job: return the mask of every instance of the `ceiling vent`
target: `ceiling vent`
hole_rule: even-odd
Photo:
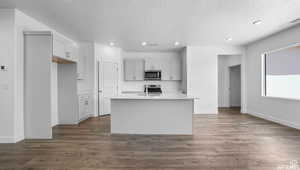
[[[295,24],[295,23],[299,23],[300,22],[300,18],[298,18],[296,19],[291,21],[290,23]]]
[[[152,46],[158,46],[158,44],[156,43],[150,43],[147,45]]]

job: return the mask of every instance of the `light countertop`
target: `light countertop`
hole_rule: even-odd
[[[183,94],[170,94],[152,95],[147,95],[143,93],[139,94],[124,94],[110,98],[113,100],[116,99],[133,100],[138,100],[136,99],[145,100],[192,100],[196,98],[188,96],[187,96]]]

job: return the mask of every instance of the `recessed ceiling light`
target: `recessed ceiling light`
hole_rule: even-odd
[[[224,39],[227,41],[232,41],[232,38],[229,37],[229,38]]]
[[[147,42],[142,42],[142,46],[146,46],[147,44]]]
[[[111,45],[109,46],[114,46],[116,44],[113,42],[108,43]]]
[[[176,41],[174,44],[176,46],[178,46],[180,43]]]
[[[256,20],[251,23],[254,25],[258,25],[262,23],[262,20]]]

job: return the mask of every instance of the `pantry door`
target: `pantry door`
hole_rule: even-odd
[[[99,115],[106,115],[111,113],[111,109],[110,102],[111,97],[119,95],[118,94],[118,63],[110,62],[99,62],[98,65],[98,105]]]

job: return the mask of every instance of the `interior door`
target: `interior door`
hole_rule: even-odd
[[[102,62],[98,63],[99,67],[98,82],[98,105],[99,115],[105,115],[110,114],[111,111],[110,102],[111,97],[118,95],[118,64],[113,62]]]

